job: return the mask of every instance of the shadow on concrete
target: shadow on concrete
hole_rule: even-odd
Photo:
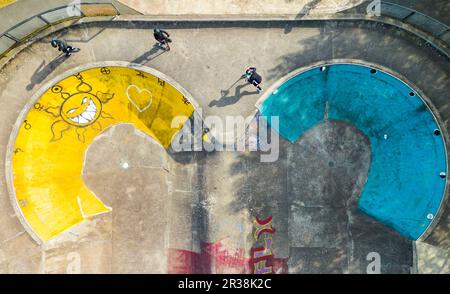
[[[298,68],[313,62],[331,60],[335,58],[353,58],[379,64],[403,75],[411,82],[426,92],[426,96],[433,97],[432,103],[438,108],[443,121],[448,121],[450,111],[442,111],[447,108],[448,102],[439,98],[445,96],[445,88],[446,82],[443,78],[436,84],[436,76],[430,75],[423,75],[423,69],[431,67],[397,44],[391,44],[392,40],[388,38],[373,39],[373,35],[359,34],[351,36],[342,32],[340,28],[348,28],[354,23],[348,22],[335,23],[330,22],[322,27],[321,42],[315,37],[303,40],[304,47],[302,51],[285,55],[277,66],[269,70],[268,78],[278,79]],[[355,27],[363,29],[369,28],[379,30],[381,35],[395,35],[404,42],[410,42],[418,44],[428,60],[433,61],[433,70],[437,72],[436,65],[442,65],[442,71],[446,72],[446,58],[412,34],[402,32],[399,34],[396,28],[379,24],[372,25],[362,22],[356,22]],[[423,242],[445,250],[450,250],[450,220],[449,211],[450,201],[442,205],[442,215],[430,234]],[[326,47],[332,44],[334,49],[329,51]],[[435,85],[430,87],[425,85]]]
[[[412,263],[412,242],[401,236],[396,232],[361,213],[356,207],[364,184],[359,180],[367,175],[369,164],[366,160],[370,157],[369,148],[360,148],[357,163],[350,162],[340,156],[334,145],[340,146],[340,133],[336,132],[325,147],[331,155],[337,152],[333,158],[341,160],[333,166],[318,163],[323,154],[301,139],[295,143],[290,143],[280,138],[279,159],[272,163],[260,163],[260,152],[252,152],[240,153],[230,168],[229,178],[239,177],[233,184],[234,199],[230,204],[230,212],[248,211],[252,219],[272,216],[275,230],[273,242],[274,256],[278,258],[288,258],[289,273],[318,273],[325,274],[352,273],[365,274],[370,261],[366,260],[369,253],[374,252],[381,254],[381,273],[410,273]],[[361,133],[357,137],[369,147],[369,140]],[[332,123],[334,130],[338,130],[346,123]],[[321,135],[327,138],[334,132],[325,132]],[[354,150],[350,143],[346,149],[354,154]],[[359,132],[350,124],[347,128]]]
[[[221,95],[222,95],[219,99],[213,100],[209,103],[209,107],[224,107],[233,104],[237,103],[243,96],[251,95],[260,93],[257,90],[253,91],[245,91],[241,92],[241,90],[247,86],[251,86],[249,83],[245,82],[245,84],[241,84],[235,87],[233,96],[229,96],[230,92],[230,91],[242,78],[242,77],[238,80],[226,90],[221,90]]]
[[[185,152],[170,152],[169,150],[168,154],[172,162],[170,163],[171,168],[170,173],[172,174],[175,181],[191,181],[191,185],[195,190],[191,192],[195,194],[196,199],[191,205],[192,212],[190,216],[192,224],[192,242],[200,245],[208,240],[210,229],[208,218],[209,213],[207,208],[204,204],[207,202],[208,196],[207,183],[208,177],[205,170],[210,156],[214,156],[214,152],[210,153],[202,151],[203,152],[193,152],[189,151]],[[193,273],[201,272],[212,273],[212,268],[203,268],[209,266],[202,264],[199,260],[191,264],[192,268],[189,270]],[[187,178],[184,171],[182,169],[192,167],[195,171],[192,178]],[[180,185],[180,183],[176,183],[175,186]]]
[[[327,31],[326,25],[322,24],[320,28],[320,33],[316,35],[310,36],[299,41],[296,45],[301,46],[302,49],[282,56],[280,60],[276,66],[268,70],[267,80],[277,80],[299,68],[318,61],[326,61],[332,59],[333,53],[331,44],[333,35]],[[284,33],[287,34],[295,27],[288,23],[284,28]]]
[[[300,19],[305,16],[309,14],[309,12],[315,8],[323,0],[313,0],[305,4],[305,5],[296,16],[295,19]]]
[[[45,66],[45,61],[42,61],[41,65],[39,66],[33,74],[30,80],[30,84],[27,85],[26,88],[27,91],[31,91],[35,86],[41,83],[60,65],[68,58],[63,54],[60,54],[59,56],[46,65]]]
[[[162,48],[156,43],[155,43],[153,47],[148,51],[144,53],[140,56],[133,60],[132,63],[143,64],[144,64],[167,52],[167,51]],[[157,52],[160,51],[159,53]]]
[[[391,35],[402,41],[419,44],[423,51],[428,52],[427,56],[445,69],[448,62],[436,53],[433,47],[427,46],[424,41],[413,35],[388,25],[358,21],[329,21],[325,22],[315,21],[305,21],[300,18],[306,14],[306,6],[299,14],[299,19],[294,22],[279,21],[265,22],[223,22],[219,21],[213,22],[191,22],[187,21],[171,22],[162,21],[149,23],[136,21],[127,23],[115,22],[101,24],[100,28],[149,29],[159,26],[169,29],[216,28],[264,28],[268,27],[281,29],[287,34],[294,28],[320,28],[320,33],[303,39],[296,44],[301,50],[281,56],[280,61],[276,66],[268,70],[267,80],[277,80],[296,69],[318,61],[329,61],[335,58],[352,58],[377,63],[388,67],[397,72],[404,75],[419,87],[428,84],[436,84],[433,75],[426,75],[420,74],[420,79],[415,78],[409,71],[417,68],[421,61],[412,56],[406,56],[403,46],[391,46],[392,38],[374,39],[369,35],[360,31],[366,29],[380,32],[380,36]],[[446,213],[433,232],[425,242],[443,248],[449,248],[449,221],[447,208]],[[241,86],[234,96],[228,96],[230,89],[224,90],[220,98],[211,102],[210,106],[223,107],[237,102],[244,93],[240,93]],[[445,81],[428,92],[429,97],[445,97]],[[349,27],[355,29],[356,33],[348,34],[341,29]],[[447,107],[447,102],[444,98],[440,105],[433,101],[436,106],[442,108]],[[144,61],[152,54],[147,52],[138,61]],[[86,28],[99,27],[98,23],[85,25]],[[441,115],[444,121],[450,116],[450,112],[446,115]],[[361,5],[361,9],[366,7]]]
[[[442,211],[442,215],[439,220],[435,227],[430,234],[423,242],[436,247],[446,250],[450,251],[450,201],[447,200],[447,205],[443,205],[441,209]]]
[[[67,37],[67,36],[71,31],[71,27],[69,27],[65,28],[58,32],[58,37],[62,38],[62,37],[66,36],[64,39],[68,42],[74,42],[87,43],[89,42],[98,36],[102,33],[107,29],[107,27],[99,26],[93,26],[89,24],[78,24],[80,25],[75,25],[77,26],[81,29],[83,29],[83,33],[79,38]],[[115,17],[113,17],[109,19],[110,21]]]
[[[294,19],[297,20],[301,20],[304,16],[308,15],[310,11],[316,7],[321,1],[322,0],[313,0],[305,5],[295,17]],[[291,32],[294,25],[296,25],[291,22],[286,22],[284,29],[284,34],[288,34]]]
[[[433,105],[441,109],[440,114],[445,122],[450,115],[450,111],[441,111],[448,108],[448,102],[438,99],[445,96],[445,87],[446,83],[443,79],[438,85],[436,81],[436,77],[432,75],[423,75],[421,71],[425,65],[422,60],[418,60],[415,55],[405,52],[404,48],[396,44],[392,45],[392,39],[388,38],[373,39],[373,35],[368,35],[363,33],[351,35],[345,34],[342,28],[351,28],[376,30],[380,32],[380,36],[395,35],[403,42],[410,42],[418,44],[429,60],[443,66],[445,72],[446,58],[412,34],[404,32],[399,33],[395,27],[379,24],[370,24],[362,22],[334,22],[330,21],[321,25],[321,33],[301,40],[298,44],[303,49],[282,56],[279,63],[268,71],[267,80],[277,80],[295,70],[301,67],[320,61],[329,61],[335,58],[352,58],[382,65],[405,76],[410,81],[425,90],[428,97],[434,97]],[[423,242],[445,250],[450,250],[450,200],[441,207],[442,215],[432,232]],[[289,33],[295,25],[288,23],[284,28],[284,33]],[[436,85],[430,89],[427,85]]]
[[[175,22],[173,21],[137,21],[119,22],[110,22],[78,24],[71,27],[72,30],[76,28],[102,30],[110,28],[113,29],[121,28],[119,29],[142,30],[149,29],[149,38],[153,38],[152,31],[154,27],[160,27],[169,30],[174,29],[181,30],[185,29],[222,28],[284,28],[287,21],[282,20],[266,21],[219,21],[221,20],[213,21],[198,21],[180,20]],[[321,23],[321,21],[306,20],[297,20],[293,21],[288,21],[295,27],[317,27],[317,23]]]

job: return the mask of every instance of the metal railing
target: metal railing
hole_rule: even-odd
[[[62,22],[70,20],[76,20],[86,16],[105,15],[119,15],[120,13],[113,3],[82,3],[76,6],[70,5],[62,6],[48,10],[22,21],[16,25],[4,32],[0,33],[0,58],[2,57],[18,45],[23,43],[47,28]]]
[[[120,15],[119,10],[110,2],[98,3],[100,2],[90,2],[86,3],[82,2],[80,6],[74,6],[68,5],[55,8],[30,17],[4,32],[0,34],[0,58],[2,57],[12,49],[47,28],[58,23],[73,19],[78,19],[87,16],[94,16],[95,14],[86,15],[85,11],[90,7],[102,7],[109,6],[110,10],[108,15]],[[397,4],[385,1],[378,1],[378,6],[374,6],[378,11],[381,16],[388,17],[412,26],[441,42],[446,47],[447,51],[450,49],[450,27],[447,25],[431,17],[410,8]],[[441,47],[433,43],[434,46]],[[101,13],[96,15],[102,15]]]
[[[440,41],[450,48],[450,27],[447,25],[431,17],[410,8],[397,4],[392,3],[385,1],[380,1],[381,3],[380,12],[381,16],[386,16],[400,21],[406,24],[408,24],[426,33],[432,37]]]

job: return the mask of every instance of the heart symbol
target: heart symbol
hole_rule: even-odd
[[[135,85],[129,85],[126,91],[127,96],[129,100],[139,111],[140,112],[142,112],[146,110],[151,106],[153,98],[152,92],[146,89],[141,89]]]

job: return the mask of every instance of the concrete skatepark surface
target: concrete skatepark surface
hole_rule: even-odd
[[[177,0],[152,0],[143,2],[138,0],[121,0],[121,2],[146,15],[194,15],[198,14],[209,15],[265,15],[298,14],[300,15],[313,14],[335,13],[361,4],[364,0],[313,0],[315,1],[305,0],[277,1],[263,0],[254,2],[242,0],[216,0],[204,2],[193,0],[175,1]]]
[[[271,216],[272,233],[263,236],[272,240],[272,261],[274,273],[367,273],[374,256],[381,256],[381,273],[409,273],[417,271],[417,263],[426,271],[432,268],[448,273],[448,213],[444,212],[417,252],[423,254],[416,258],[414,248],[418,245],[378,222],[360,213],[356,208],[370,165],[370,143],[364,135],[351,125],[339,122],[324,122],[311,129],[293,144],[280,138],[280,157],[275,163],[261,163],[259,152],[173,152],[165,150],[156,140],[128,124],[118,124],[105,131],[92,142],[87,150],[82,181],[113,211],[92,218],[40,245],[27,233],[14,211],[6,185],[5,169],[1,169],[0,202],[0,273],[161,273],[174,272],[233,273],[248,272],[252,249],[261,245],[253,236],[257,221]],[[54,32],[82,50],[68,59],[58,60],[58,52],[48,47],[49,36],[35,42],[12,58],[0,71],[0,114],[3,120],[0,132],[2,166],[8,160],[7,147],[20,113],[31,103],[30,99],[50,82],[65,76],[75,68],[99,62],[120,61],[144,65],[163,73],[180,84],[195,99],[205,115],[216,115],[223,118],[228,115],[253,115],[256,109],[255,104],[262,95],[243,82],[233,84],[249,64],[255,66],[263,77],[263,90],[296,69],[318,62],[349,59],[387,67],[415,85],[436,115],[445,135],[449,117],[447,93],[450,86],[448,59],[415,36],[388,25],[361,21],[314,21],[253,23],[213,22],[99,22],[71,27]],[[159,25],[169,30],[174,41],[168,53],[154,46],[150,29]],[[435,255],[433,248],[439,249],[439,263],[425,257]]]

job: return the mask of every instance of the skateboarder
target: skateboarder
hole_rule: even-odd
[[[158,41],[160,46],[163,47],[165,44],[166,48],[165,51],[169,51],[170,49],[169,43],[172,42],[170,38],[169,39],[170,35],[165,31],[157,28],[155,29],[154,30],[154,38]]]
[[[249,67],[246,71],[245,75],[245,79],[251,84],[255,86],[258,90],[258,91],[262,91],[262,87],[261,89],[260,84],[262,81],[262,77],[256,72],[256,68],[254,67]]]
[[[77,52],[80,50],[77,48],[75,48],[67,44],[67,42],[63,39],[58,39],[57,37],[53,37],[51,43],[52,47],[57,48],[58,48],[59,51],[61,51],[66,54],[67,57],[71,55],[72,52]]]

